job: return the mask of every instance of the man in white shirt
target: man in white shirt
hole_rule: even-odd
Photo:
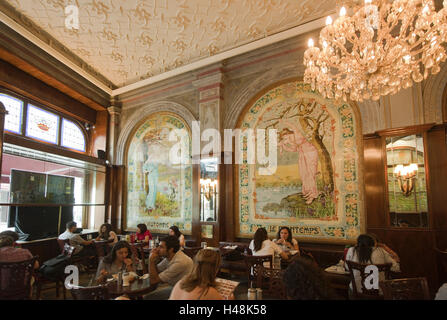
[[[93,243],[93,239],[88,241],[83,239],[79,234],[74,233],[77,228],[76,222],[71,221],[66,224],[67,230],[58,237],[59,240],[69,240],[70,245],[75,247],[74,254],[79,255],[86,256],[95,254],[95,249],[91,246],[89,246]]]

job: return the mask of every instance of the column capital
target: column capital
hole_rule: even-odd
[[[220,72],[218,73],[210,74],[210,75],[203,78],[201,78],[192,82],[193,86],[194,86],[198,88],[207,87],[211,85],[218,84],[222,84],[224,81],[224,74]]]
[[[112,116],[120,116],[122,112],[122,109],[118,107],[114,106],[111,106],[107,108],[108,113]]]

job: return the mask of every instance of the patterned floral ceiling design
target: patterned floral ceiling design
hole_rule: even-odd
[[[324,16],[335,8],[337,0],[313,1],[309,0],[126,0],[0,0],[9,4],[21,15],[30,20],[116,86],[121,87],[201,59],[245,44],[288,29]],[[65,8],[69,5],[76,5],[79,9],[79,29],[69,29],[65,27]]]

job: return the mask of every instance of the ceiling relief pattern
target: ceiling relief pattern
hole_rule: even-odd
[[[288,29],[324,16],[335,8],[336,0],[315,1],[309,0],[142,0],[136,1],[124,0],[0,0],[15,8],[18,14],[24,16],[115,85],[119,87],[130,84],[167,71]],[[76,5],[79,9],[79,29],[69,29],[65,27],[65,9],[66,5]]]

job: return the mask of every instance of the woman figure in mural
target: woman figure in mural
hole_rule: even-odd
[[[303,197],[306,201],[306,204],[310,204],[318,197],[319,192],[317,188],[316,178],[318,167],[318,159],[319,161],[318,151],[313,144],[312,144],[305,138],[296,124],[286,119],[281,119],[279,124],[288,126],[288,128],[284,128],[280,133],[280,143],[279,141],[280,152],[282,155],[283,150],[290,152],[298,152],[298,161],[299,171],[302,181],[302,193]]]
[[[155,207],[157,190],[158,176],[158,163],[153,162],[153,160],[149,155],[146,161],[143,165],[143,171],[145,175],[147,173],[148,190],[148,194],[147,194],[145,203],[148,210],[151,211],[156,208]]]
[[[142,169],[145,176],[147,174],[148,195],[147,193],[145,204],[149,212],[155,209],[157,192],[158,177],[159,175],[158,168],[160,163],[163,163],[163,159],[161,159],[164,153],[162,149],[162,145],[161,143],[162,139],[161,135],[162,133],[160,129],[158,129],[149,131],[145,136],[143,140],[144,140],[147,146],[147,158],[143,165]]]

